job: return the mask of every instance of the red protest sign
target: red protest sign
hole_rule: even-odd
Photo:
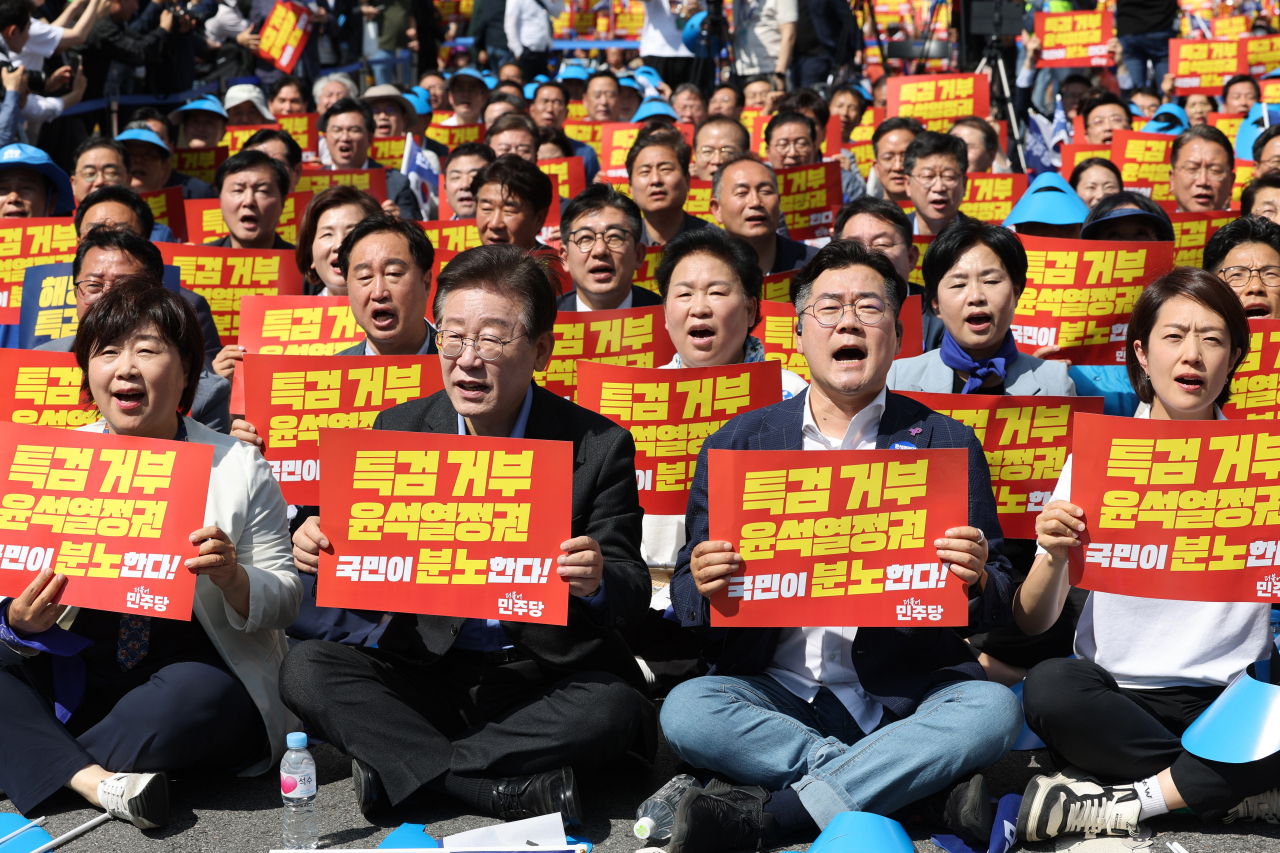
[[[208,302],[223,345],[237,344],[239,324],[240,300],[245,296],[302,295],[302,278],[296,267],[293,250],[254,250],[172,244],[157,244],[165,263],[179,267],[181,286],[202,295]]]
[[[1210,112],[1206,118],[1207,124],[1220,130],[1226,135],[1233,145],[1240,126],[1245,120],[1245,114],[1227,114]]]
[[[1280,319],[1249,319],[1250,335],[1250,348],[1247,356],[1238,367],[1232,379],[1230,400],[1222,407],[1223,415],[1229,419],[1274,420],[1280,407],[1277,401],[1277,389],[1280,385]]]
[[[418,222],[435,249],[457,253],[481,245],[475,219],[465,219],[461,220]]]
[[[644,257],[634,273],[632,283],[634,285],[658,294],[659,290],[656,280],[656,271],[661,262],[664,253],[663,246],[648,246]]]
[[[1068,68],[1089,67],[1103,67],[1111,63],[1107,44],[1115,32],[1111,13],[1106,11],[1077,11],[1075,12],[1051,13],[1036,12],[1034,22],[1035,36],[1041,40],[1042,49],[1036,64],[1037,68],[1060,67]]]
[[[308,40],[311,29],[311,11],[306,7],[291,0],[277,0],[261,29],[258,56],[269,61],[279,70],[287,74],[291,74]]]
[[[961,449],[828,451],[816,457],[803,451],[709,451],[707,474],[718,487],[708,492],[710,539],[734,542],[744,561],[726,588],[711,597],[711,623],[717,627],[794,627],[851,624],[867,627],[900,627],[922,623],[943,626],[968,624],[966,586],[950,575],[947,565],[939,562],[933,543],[946,529],[967,519],[967,452]]]
[[[77,239],[73,218],[52,218],[6,219],[0,227],[0,325],[15,325],[19,323],[22,293],[22,284],[26,269],[30,267],[72,261],[76,251]]]
[[[1080,412],[1103,414],[1103,397],[1040,397],[940,394],[917,392],[896,392],[917,400],[932,409],[971,427],[982,444],[987,459],[1001,527],[1006,538],[1036,539],[1035,519],[1049,501],[1071,448],[1073,415]]]
[[[594,150],[599,158],[602,152],[603,132],[606,125],[602,123],[584,120],[576,120],[571,118],[564,123],[563,129],[566,135],[572,140],[589,144]]]
[[[280,130],[280,125],[276,123],[266,123],[250,125],[231,125],[227,127],[224,137],[219,143],[219,147],[226,147],[231,156],[239,153],[249,138],[261,130]]]
[[[1244,15],[1231,15],[1224,17],[1216,17],[1210,20],[1213,39],[1239,39],[1250,31],[1251,18]]]
[[[1120,169],[1126,187],[1139,184],[1158,188],[1162,187],[1167,195],[1169,179],[1171,147],[1176,137],[1160,134],[1150,134],[1124,130],[1118,130],[1113,133],[1111,145],[1111,161]],[[1165,196],[1154,196],[1161,199]]]
[[[302,149],[304,162],[318,161],[318,151],[319,133],[317,128],[318,118],[317,113],[304,113],[278,116],[277,120],[281,128],[287,132]],[[395,168],[399,168],[398,162]]]
[[[1280,36],[1275,35],[1239,39],[1245,45],[1246,62],[1249,67],[1249,73],[1256,76],[1260,76],[1280,66]]]
[[[710,204],[712,189],[712,182],[690,177],[689,184],[689,191],[684,208],[685,212],[711,223],[716,227],[721,227],[710,210]]]
[[[383,168],[363,169],[305,170],[294,191],[301,192],[311,192],[317,194],[334,185],[348,185],[368,193],[380,202],[387,201],[386,172]]]
[[[0,530],[0,596],[18,596],[31,582],[35,572],[48,567],[70,578],[60,602],[66,605],[189,621],[196,578],[182,563],[198,554],[189,534],[203,527],[213,451],[210,445],[110,435],[0,422],[0,471],[4,477]]]
[[[321,466],[340,475],[326,478],[322,490],[325,534],[335,548],[321,556],[318,605],[563,625],[567,623],[569,586],[555,571],[561,543],[571,537],[573,446],[570,442],[382,431],[375,433],[329,429],[321,432]]]
[[[1215,421],[1139,420],[1081,414],[1074,421],[1071,502],[1083,508],[1087,529],[1080,534],[1082,547],[1070,549],[1071,585],[1097,591],[1157,599],[1267,603],[1280,599],[1280,559],[1276,540],[1280,538],[1280,434],[1271,434],[1265,425],[1237,420]]]
[[[616,122],[600,124],[601,134],[600,167],[608,177],[627,177],[626,163],[627,156],[637,137],[641,128],[640,124]]]
[[[182,186],[174,186],[155,191],[140,193],[140,195],[149,205],[155,222],[169,227],[179,242],[188,242],[187,227],[184,204],[183,191]]]
[[[830,236],[834,219],[833,208],[838,209],[843,200],[839,162],[825,162],[806,166],[789,167],[776,170],[781,201],[781,208],[791,239],[800,241]]]
[[[443,126],[437,122],[432,124],[425,132],[425,136],[443,145],[451,151],[459,145],[469,142],[483,142],[485,137],[485,125],[479,124]],[[400,167],[397,162],[396,168]]]
[[[1248,74],[1246,51],[1240,49],[1240,41],[1214,41],[1199,39],[1174,39],[1169,41],[1169,67],[1174,76],[1175,94],[1180,96],[1184,95],[1203,94],[1216,96],[1221,95],[1225,81],[1235,75]]]
[[[884,110],[873,107],[864,111],[859,125],[851,131],[849,145],[847,149],[856,162],[858,171],[862,174],[864,179],[868,178],[875,159],[875,155],[871,140],[877,126],[885,120]]]
[[[98,412],[81,400],[82,373],[73,353],[32,350],[0,349],[0,421],[60,428],[76,428],[99,420]]]
[[[378,138],[373,140],[369,152],[370,158],[384,167],[399,171],[403,163],[403,158],[407,140],[405,136]]]
[[[675,348],[666,329],[663,307],[659,306],[588,312],[564,312],[559,315],[554,328],[556,341],[554,351],[546,370],[534,374],[535,381],[552,392],[570,399],[575,399],[577,388],[577,367],[580,360],[635,367],[653,368],[668,364],[675,354]]]
[[[540,170],[559,181],[558,186],[562,199],[572,199],[586,187],[584,167],[582,157],[573,157],[539,160],[537,164]],[[445,200],[442,194],[441,201],[443,205]]]
[[[231,155],[227,145],[221,144],[213,148],[187,149],[174,149],[172,161],[174,170],[192,176],[212,185],[215,181],[217,167]]]
[[[935,74],[914,76],[890,76],[887,85],[887,114],[891,116],[913,117],[922,122],[927,129],[945,133],[957,118],[970,115],[986,116],[990,114],[990,81],[984,75],[968,74]]]
[[[1060,150],[1062,165],[1060,173],[1064,178],[1069,179],[1076,165],[1086,159],[1094,158],[1111,159],[1111,145],[1095,145],[1084,143],[1078,144],[1064,144]]]
[[[685,513],[689,489],[703,441],[732,417],[782,400],[781,369],[776,361],[703,368],[664,370],[626,367],[583,361],[578,368],[578,404],[604,415],[630,431],[636,444],[635,466],[641,504],[647,514],[676,515]]]
[[[1001,224],[1009,215],[1013,206],[1026,192],[1028,185],[1027,175],[1020,174],[968,173],[967,177],[965,198],[960,207],[961,212],[971,217],[995,224]]]
[[[1046,345],[1058,345],[1075,365],[1124,364],[1128,321],[1134,305],[1146,284],[1173,268],[1174,243],[1093,241],[1038,238],[1019,235],[1028,255],[1027,284],[1017,304],[1012,330],[1020,351],[1029,354]]]
[[[219,199],[188,199],[183,202],[190,243],[201,245],[220,239],[230,233],[222,215]],[[276,232],[283,240],[296,244],[298,227],[303,214],[313,198],[313,192],[295,192],[287,195],[283,204]]]
[[[299,505],[320,504],[319,429],[370,429],[378,413],[392,406],[431,395],[444,387],[438,356],[370,357],[355,359],[342,356],[245,355],[242,366],[245,378],[245,418],[254,424],[265,443],[264,453],[288,503]]]
[[[1227,211],[1207,211],[1205,212],[1177,212],[1168,214],[1172,220],[1175,236],[1175,249],[1174,266],[1202,267],[1204,250],[1207,242],[1220,227],[1236,219],[1238,214]]]
[[[910,284],[914,284],[924,288],[924,281],[922,271],[922,264],[929,245],[933,241],[933,236],[913,235],[912,241],[918,252],[917,261],[911,272],[908,280]]]

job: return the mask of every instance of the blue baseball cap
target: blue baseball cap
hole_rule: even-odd
[[[39,173],[50,182],[53,201],[51,208],[46,210],[46,215],[53,216],[58,212],[72,210],[75,205],[71,184],[66,173],[53,162],[47,153],[33,146],[20,143],[15,143],[0,148],[0,171],[13,168],[25,168]]]
[[[1156,113],[1142,128],[1142,132],[1176,136],[1188,129],[1189,125],[1189,120],[1183,108],[1175,104],[1163,104]]]
[[[639,82],[632,76],[623,76],[618,78],[619,85],[630,88],[638,92],[643,93],[643,88]]]
[[[175,124],[179,124],[182,118],[181,114],[185,112],[198,111],[210,112],[218,115],[225,120],[229,120],[228,113],[218,98],[211,95],[206,95],[191,101],[168,114],[169,121]]]
[[[663,99],[656,97],[652,97],[645,100],[636,111],[630,120],[634,123],[643,121],[656,116],[668,117],[674,120],[678,120],[678,116],[671,106]]]
[[[1057,172],[1046,172],[1036,177],[1003,223],[1004,227],[1029,222],[1036,222],[1055,225],[1082,224],[1089,214],[1089,209],[1067,182]]]
[[[586,81],[589,75],[584,67],[572,63],[562,66],[556,78],[561,81],[572,80],[577,80]]]
[[[160,148],[167,154],[171,153],[169,148],[153,130],[138,128],[124,131],[115,137],[116,141],[122,142],[131,141],[136,141],[145,142],[156,146]]]
[[[475,79],[488,87],[488,83],[482,75],[471,67],[464,67],[453,73],[448,80],[447,87],[452,88],[453,84],[462,78],[467,77]]]

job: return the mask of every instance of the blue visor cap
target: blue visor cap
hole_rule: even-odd
[[[405,99],[412,105],[418,116],[431,115],[433,111],[430,104],[429,97],[423,95],[416,91],[411,91],[404,94]]]
[[[25,168],[39,173],[49,181],[54,196],[52,206],[45,214],[51,216],[74,209],[75,204],[71,185],[67,174],[52,161],[48,154],[36,147],[20,143],[15,143],[0,148],[0,170],[15,168]]]
[[[149,129],[138,128],[124,131],[115,137],[116,141],[122,142],[129,141],[136,141],[145,142],[156,146],[160,148],[168,154],[170,150],[155,132]]]
[[[1253,663],[1231,683],[1183,734],[1182,745],[1188,752],[1211,761],[1236,764],[1258,761],[1280,751],[1280,728],[1274,724],[1280,717],[1280,686],[1270,683],[1270,659]]]
[[[1267,129],[1263,119],[1262,104],[1254,104],[1250,109],[1245,120],[1239,126],[1235,141],[1235,155],[1237,159],[1252,161],[1254,141]],[[1271,126],[1280,124],[1280,108],[1272,104],[1268,110],[1268,121]]]
[[[1170,222],[1164,218],[1143,210],[1131,208],[1123,208],[1114,210],[1096,220],[1085,225],[1081,232],[1081,238],[1090,240],[1101,239],[1100,233],[1107,223],[1120,219],[1138,217],[1152,225],[1159,241],[1175,241],[1174,231]]]
[[[644,121],[652,117],[661,116],[669,117],[673,120],[678,120],[678,116],[671,106],[660,98],[651,98],[644,101],[632,116],[631,121],[635,123]]]
[[[1175,104],[1162,105],[1156,113],[1142,128],[1142,132],[1175,136],[1179,135],[1189,127],[1189,120],[1183,108]]]
[[[218,115],[228,121],[229,117],[222,103],[215,96],[205,95],[186,104],[170,113],[168,118],[171,123],[180,124],[183,112],[199,111],[210,112]]]
[[[589,76],[585,68],[579,65],[572,64],[562,66],[557,76],[558,81],[577,80],[586,81]]]
[[[642,94],[643,94],[643,88],[639,82],[633,77],[627,76],[617,78],[620,86],[629,88]]]
[[[1026,192],[1013,208],[1003,224],[1007,227],[1026,222],[1037,222],[1054,225],[1081,224],[1088,217],[1089,209],[1065,180],[1055,172],[1046,172],[1036,177]]]

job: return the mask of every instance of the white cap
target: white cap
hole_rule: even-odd
[[[234,107],[244,103],[252,103],[256,107],[266,123],[276,123],[276,118],[268,108],[262,91],[258,86],[251,84],[237,84],[229,88],[224,97],[224,106],[228,111]]]
[[[633,827],[633,832],[636,837],[643,840],[649,838],[656,826],[655,821],[650,817],[646,816],[638,820]]]

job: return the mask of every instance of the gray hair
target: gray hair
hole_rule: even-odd
[[[722,177],[729,167],[744,161],[756,163],[766,168],[772,177],[777,189],[777,175],[770,164],[761,160],[753,154],[744,152],[730,158],[721,165],[714,174],[712,180],[712,197],[718,200],[720,196]]]
[[[313,102],[318,103],[324,88],[329,82],[337,82],[343,85],[349,93],[350,97],[359,98],[359,91],[354,79],[344,72],[336,72],[321,77],[314,83],[312,88]]]

